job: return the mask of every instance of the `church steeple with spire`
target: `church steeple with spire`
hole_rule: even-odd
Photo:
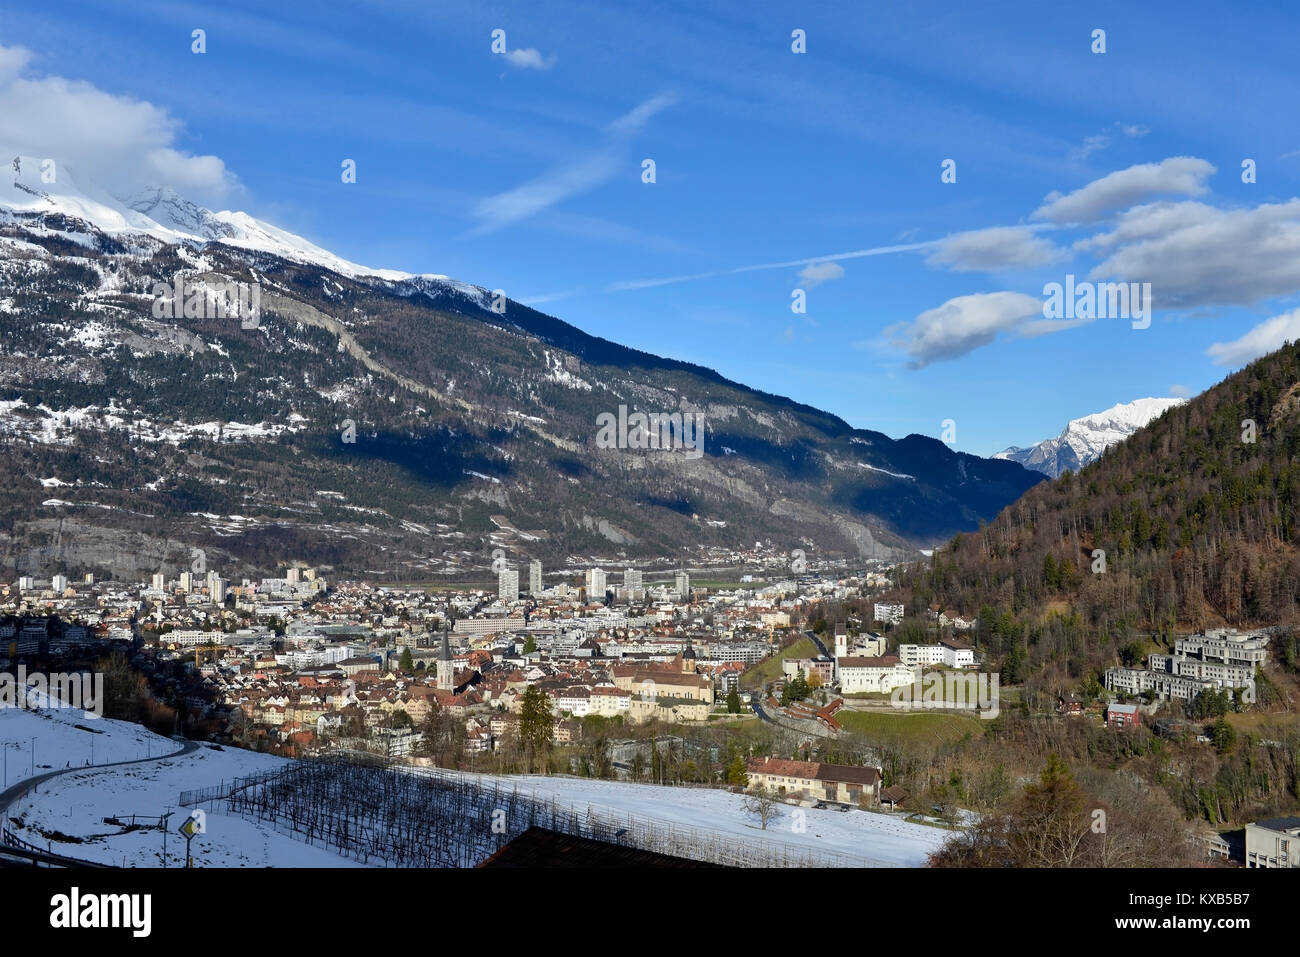
[[[437,688],[441,690],[454,691],[454,665],[448,639],[449,629],[443,628],[441,647],[437,663]]]

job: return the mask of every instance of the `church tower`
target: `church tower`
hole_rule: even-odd
[[[688,636],[687,644],[685,649],[682,654],[682,671],[685,673],[696,673],[696,655],[693,649],[691,640]]]
[[[437,686],[438,690],[454,691],[454,666],[448,640],[448,629],[443,629],[441,647],[437,665]]]

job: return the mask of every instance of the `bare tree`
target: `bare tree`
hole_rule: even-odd
[[[779,814],[778,807],[782,802],[779,795],[762,785],[756,785],[746,795],[743,802],[743,806],[747,813],[757,816],[761,822],[762,829],[766,830],[769,821]]]

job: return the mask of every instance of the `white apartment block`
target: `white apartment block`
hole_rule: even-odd
[[[587,688],[579,687],[574,687],[559,692],[556,696],[556,711],[561,712],[569,712],[575,717],[584,717],[591,713],[591,693]]]
[[[1300,868],[1300,816],[1257,821],[1246,825],[1245,832],[1246,868]]]
[[[875,620],[879,621],[883,624],[896,624],[902,621],[904,614],[904,606],[900,604],[874,603],[874,614]]]
[[[178,629],[164,635],[160,639],[163,644],[174,644],[183,647],[192,647],[200,645],[224,645],[226,636],[222,631],[208,631],[189,629]]]
[[[940,640],[940,646],[942,650],[942,663],[948,667],[955,668],[966,668],[973,667],[975,663],[973,648],[961,642],[946,640]]]
[[[529,566],[529,591],[531,595],[536,596],[540,595],[543,590],[543,572],[541,560],[532,560]]]
[[[312,667],[317,667],[335,664],[348,659],[352,656],[352,649],[343,645],[336,645],[317,649],[303,650],[295,650],[283,653],[279,653],[274,656],[277,665],[284,665],[296,670]]]
[[[587,570],[585,577],[586,598],[589,603],[603,602],[606,592],[606,574],[600,567]]]
[[[521,616],[516,618],[494,618],[460,619],[456,620],[453,631],[455,635],[485,635],[518,630],[523,631],[526,624]]]
[[[1114,668],[1106,670],[1105,681],[1107,690],[1130,695],[1137,695],[1153,690],[1158,696],[1191,701],[1203,690],[1229,690],[1235,687],[1248,688],[1253,695],[1254,689],[1253,677],[1239,686],[1226,681],[1139,669]]]
[[[734,641],[728,642],[719,641],[708,643],[707,652],[707,658],[711,661],[727,663],[733,662],[752,663],[760,661],[767,657],[770,647],[766,642],[754,641]]]
[[[1133,695],[1153,690],[1158,696],[1192,700],[1203,690],[1229,690],[1243,688],[1254,694],[1256,669],[1267,661],[1269,636],[1259,633],[1242,634],[1230,629],[1219,629],[1176,639],[1174,654],[1155,654],[1148,656],[1147,670],[1120,668],[1108,669],[1105,678],[1106,689]]]
[[[499,574],[498,591],[498,599],[504,603],[511,603],[519,599],[519,573],[517,569],[508,567],[501,570]]]
[[[1217,629],[1201,634],[1178,638],[1175,642],[1175,655],[1188,656],[1234,664],[1249,665],[1253,667],[1267,662],[1269,637],[1260,633],[1239,633],[1233,630]]]
[[[1174,654],[1153,654],[1148,657],[1148,668],[1152,671],[1185,676],[1194,678],[1214,680],[1230,687],[1244,687],[1253,680],[1256,667],[1252,664],[1229,664],[1219,661],[1208,661],[1197,658],[1189,658]]]
[[[918,666],[922,667],[944,663],[944,647],[938,644],[930,645],[900,644],[899,649],[899,656],[903,664],[910,668]]]

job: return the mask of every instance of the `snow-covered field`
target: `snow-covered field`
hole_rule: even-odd
[[[156,817],[170,811],[166,866],[184,866],[184,839],[175,831],[191,811],[176,804],[180,791],[209,787],[280,764],[282,759],[251,752],[200,745],[195,753],[113,768],[88,768],[50,779],[13,803],[4,815],[4,824],[24,841],[69,857],[129,867],[162,867],[163,834],[157,830],[132,830],[104,823],[104,817]],[[95,763],[102,764],[173,753],[182,745],[130,723],[86,717],[81,710],[51,709],[38,713],[23,709],[0,709],[0,746],[8,756],[8,786],[31,776],[32,743],[34,738],[36,774],[87,764],[93,739]],[[195,867],[353,867],[356,863],[279,833],[264,825],[240,817],[206,813],[206,832],[191,842]]]
[[[472,779],[497,784],[616,823],[630,818],[640,828],[693,830],[704,839],[724,839],[813,853],[827,863],[868,866],[923,866],[927,855],[941,845],[949,833],[881,813],[781,806],[765,831],[739,795],[720,790],[669,787],[565,777],[472,775]],[[153,818],[170,811],[166,866],[183,866],[184,841],[175,831],[191,810],[177,805],[181,791],[210,787],[277,766],[283,759],[251,752],[202,744],[192,753],[118,767],[77,769],[45,782],[9,806],[4,823],[25,841],[67,856],[123,866],[162,867],[162,833],[157,830],[128,830],[104,819]],[[0,709],[0,749],[8,756],[8,786],[31,776],[32,743],[35,738],[36,774],[88,764],[93,740],[95,764],[154,757],[176,751],[180,744],[124,722],[88,717],[83,711]],[[238,867],[357,866],[356,862],[299,841],[251,819],[207,811],[206,832],[193,840],[195,866]]]
[[[166,754],[176,750],[180,745],[150,732],[138,725],[96,717],[79,709],[51,708],[37,712],[21,708],[0,708],[0,790],[33,775],[33,741],[35,774],[93,763],[102,764]]]
[[[589,807],[601,819],[614,820],[630,814],[636,819],[745,840],[787,844],[802,849],[843,857],[846,865],[924,866],[926,856],[940,846],[951,832],[908,822],[896,816],[854,809],[847,811],[781,806],[763,831],[757,817],[744,809],[744,797],[723,790],[671,787],[591,779],[532,776],[496,777],[474,774],[475,780],[494,781],[523,793],[571,805],[584,814]]]

